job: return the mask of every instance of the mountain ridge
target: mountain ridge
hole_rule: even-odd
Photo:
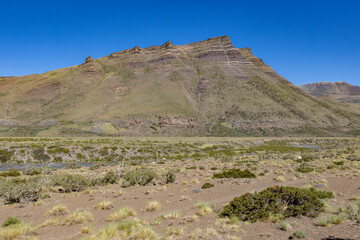
[[[306,134],[321,135],[342,135],[356,132],[360,124],[356,113],[325,102],[309,95],[279,75],[259,58],[255,57],[249,48],[235,48],[228,36],[222,36],[184,45],[175,45],[169,41],[161,45],[142,48],[137,46],[96,59],[89,57],[81,64],[44,73],[18,77],[0,78],[0,134],[13,135],[18,133],[41,136],[92,135],[90,134],[148,136],[156,135],[177,136],[255,136],[302,135]]]

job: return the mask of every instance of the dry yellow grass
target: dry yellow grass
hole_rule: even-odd
[[[64,219],[63,225],[67,225],[80,224],[86,222],[90,222],[94,221],[94,218],[92,213],[86,210],[80,209],[79,209]]]
[[[94,206],[94,209],[103,210],[111,210],[109,209],[114,208],[114,204],[110,201],[103,201],[99,203]]]
[[[110,222],[111,221],[117,221],[125,219],[128,217],[133,216],[137,215],[136,214],[135,210],[129,207],[124,207],[122,208],[121,208],[115,212],[109,215],[106,221]]]
[[[47,211],[45,215],[48,216],[56,216],[65,215],[69,213],[69,211],[66,206],[62,205],[56,205],[54,206],[50,209]]]
[[[152,201],[148,203],[146,207],[146,211],[153,211],[157,210],[161,208],[161,204],[157,201]]]
[[[0,231],[0,239],[6,240],[10,240],[15,239],[21,236],[24,236],[34,234],[36,233],[37,228],[25,223],[20,223],[18,224],[10,225],[10,226],[3,228]]]

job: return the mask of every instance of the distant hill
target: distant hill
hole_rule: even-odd
[[[162,45],[145,48],[136,47],[118,52],[98,59],[87,58],[83,64],[39,74],[20,77],[0,78],[0,135],[70,136],[109,135],[150,136],[154,135],[177,136],[261,136],[339,135],[356,134],[360,127],[359,115],[342,107],[311,96],[301,90],[278,74],[260,59],[254,56],[249,48],[235,48],[227,35],[181,46],[167,42]]]
[[[298,86],[302,90],[316,97],[327,99],[331,98],[346,104],[343,105],[360,113],[360,87],[352,85],[343,81],[342,81],[332,83],[330,82],[319,82],[302,85]]]

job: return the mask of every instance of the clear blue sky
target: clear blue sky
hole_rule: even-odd
[[[360,1],[287,0],[283,1],[272,0],[264,1],[259,0],[233,1],[119,1],[75,1],[64,0],[58,1],[36,1],[5,0],[0,2],[0,76],[23,75],[43,72],[82,63],[88,55],[98,58],[137,45],[144,47],[161,44],[168,40],[180,45],[202,40],[216,36],[229,35],[235,47],[250,47],[255,55],[261,58],[283,76],[293,83],[298,84],[320,81],[346,81],[360,86]]]

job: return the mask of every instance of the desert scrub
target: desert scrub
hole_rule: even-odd
[[[4,203],[6,204],[21,203],[25,203],[34,202],[38,200],[40,196],[40,185],[39,187],[36,183],[30,182],[26,182],[25,180],[21,179],[15,179],[12,181],[0,181],[0,196],[4,197],[5,201]]]
[[[20,224],[22,222],[17,218],[19,217],[11,216],[7,218],[2,224],[2,228],[4,228],[8,226],[16,224]]]
[[[146,211],[154,211],[161,208],[161,204],[157,201],[152,201],[148,203],[146,207]]]
[[[201,187],[203,189],[211,188],[214,187],[214,184],[210,183],[206,182],[208,183],[204,183]]]
[[[42,173],[41,170],[31,166],[27,166],[29,167],[25,167],[22,171],[23,175],[27,175],[31,176],[36,175],[40,175]]]
[[[226,170],[220,173],[215,173],[213,176],[213,178],[254,178],[257,176],[249,170],[247,169],[243,170],[234,168],[235,169],[232,169]]]
[[[17,177],[21,175],[22,174],[18,171],[13,169],[9,169],[8,171],[0,172],[0,177]]]
[[[56,205],[52,207],[52,208],[47,211],[45,215],[48,216],[58,216],[65,215],[69,213],[69,211],[66,206],[59,204],[61,205]]]
[[[236,198],[224,207],[223,211],[221,212],[221,216],[228,217],[236,216],[243,221],[247,221],[254,222],[258,220],[267,220],[271,216],[281,214],[284,218],[293,217],[301,215],[311,217],[317,217],[319,213],[324,211],[324,204],[321,199],[334,197],[332,193],[320,191],[313,188],[309,189],[304,189],[292,187],[274,186],[276,187],[270,187],[262,191],[253,193],[246,193],[241,196]]]
[[[349,219],[350,220],[356,222],[358,224],[360,224],[360,202],[356,202],[358,203],[350,204],[345,210],[345,211]]]
[[[311,165],[307,163],[301,163],[299,167],[296,170],[297,172],[304,173],[312,172],[314,169],[315,168],[311,167]]]
[[[102,185],[113,184],[117,183],[120,177],[120,176],[113,171],[110,171],[106,173],[104,177],[98,178],[91,181],[91,185],[93,186],[98,185]]]
[[[144,186],[148,184],[157,178],[157,174],[152,170],[147,168],[137,168],[126,173],[124,177],[124,182],[122,183],[122,187],[128,187],[133,186],[137,184]]]
[[[60,187],[60,191],[67,193],[70,192],[76,192],[81,191],[87,188],[89,184],[88,180],[83,176],[78,174],[62,174],[58,175],[55,175],[51,177],[50,182],[50,186]]]

